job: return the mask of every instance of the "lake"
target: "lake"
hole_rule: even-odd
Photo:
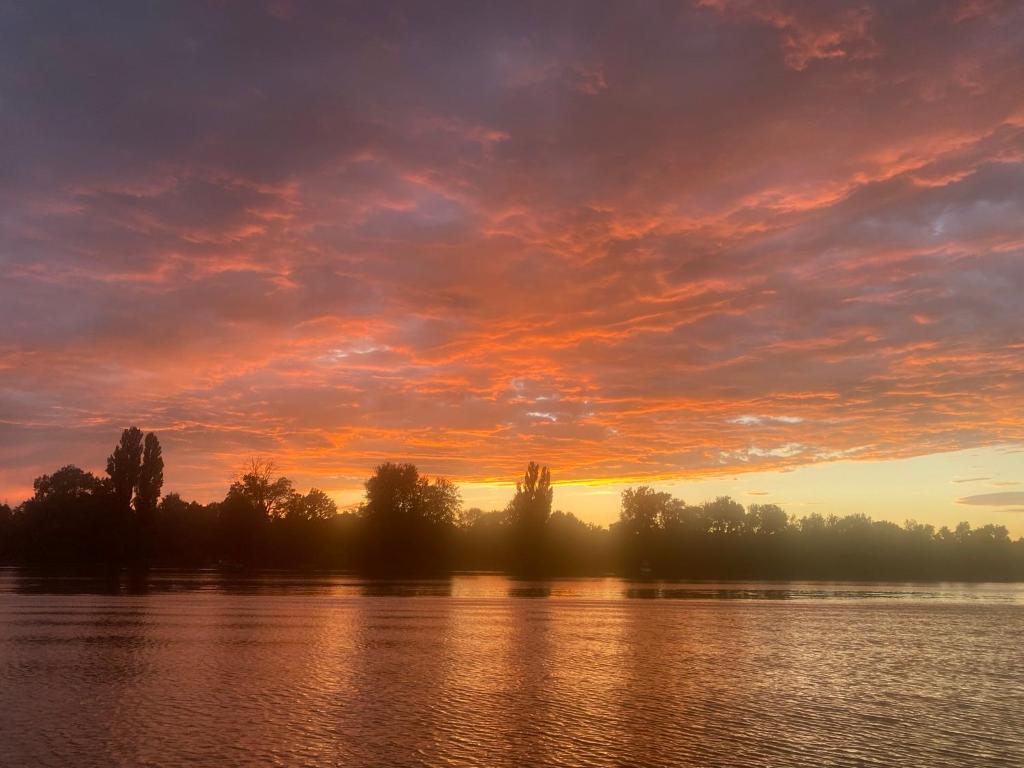
[[[469,575],[433,582],[365,582],[345,576],[224,578],[215,573],[157,574],[140,584],[26,576],[0,570],[0,766],[19,766],[473,766],[1017,766],[1024,764],[1024,585],[904,585],[637,583],[603,579],[525,583],[491,575]]]

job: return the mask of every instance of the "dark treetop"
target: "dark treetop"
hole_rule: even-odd
[[[164,465],[158,436],[129,427],[107,461],[107,478],[68,465],[34,480],[34,496],[13,508],[0,504],[0,561],[22,565],[76,567],[211,566],[356,570],[375,575],[421,575],[463,570],[502,570],[522,577],[609,574],[682,578],[1024,581],[1024,539],[1012,542],[1004,526],[959,524],[954,531],[908,521],[902,526],[861,515],[792,517],[775,504],[753,504],[746,508],[727,496],[694,506],[643,485],[623,491],[620,519],[608,529],[584,522],[571,514],[553,510],[554,495],[549,468],[530,462],[505,510],[463,509],[458,488],[445,478],[428,479],[411,464],[382,463],[366,482],[365,501],[342,513],[328,495],[315,487],[303,495],[265,459],[253,459],[218,502],[203,505],[171,493],[161,497]]]

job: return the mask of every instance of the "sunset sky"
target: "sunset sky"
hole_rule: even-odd
[[[977,0],[855,3],[722,0],[629,3],[569,2],[355,4],[224,1],[200,3],[2,3],[0,17],[0,499],[15,504],[31,494],[32,478],[70,462],[99,473],[122,428],[132,423],[160,434],[167,463],[165,490],[203,501],[218,499],[248,456],[272,457],[302,490],[314,484],[350,504],[376,463],[400,459],[459,482],[467,505],[503,507],[515,478],[531,458],[552,466],[557,507],[602,524],[614,519],[625,483],[653,483],[693,503],[727,492],[745,504],[774,501],[796,515],[859,512],[899,521],[999,523],[1024,536],[1024,3]]]

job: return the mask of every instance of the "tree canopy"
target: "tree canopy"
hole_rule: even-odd
[[[432,575],[457,569],[502,570],[525,577],[616,573],[634,577],[742,579],[936,579],[991,580],[1024,579],[1024,540],[1012,541],[1004,525],[941,527],[907,521],[903,526],[857,514],[842,517],[815,513],[797,519],[772,502],[743,505],[726,495],[693,506],[645,484],[622,491],[619,520],[607,528],[584,522],[571,513],[555,510],[550,469],[530,461],[506,507],[497,510],[463,509],[458,487],[448,479],[426,477],[413,464],[385,462],[366,480],[364,502],[341,512],[328,491],[312,487],[303,495],[270,459],[252,458],[229,486],[223,500],[201,503],[162,493],[165,465],[158,436],[129,426],[108,458],[106,478],[69,464],[35,479],[32,497],[16,506],[0,505],[0,562],[210,565],[237,567],[344,568],[382,576]]]

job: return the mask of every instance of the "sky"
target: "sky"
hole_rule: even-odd
[[[744,503],[777,502],[796,515],[861,512],[894,521],[997,523],[1024,533],[1024,3],[993,0],[858,2],[755,0],[410,3],[220,2],[33,3],[0,2],[0,499],[15,503],[31,494],[32,478],[70,462],[100,472],[120,430],[131,423],[159,433],[167,464],[165,490],[203,501],[218,499],[249,456],[270,457],[300,488],[319,486],[344,504],[359,500],[362,481],[384,460],[407,461],[460,483],[467,506],[502,507],[529,459],[551,465],[558,507],[603,524],[615,518],[621,488],[644,482],[695,503],[727,492]]]

